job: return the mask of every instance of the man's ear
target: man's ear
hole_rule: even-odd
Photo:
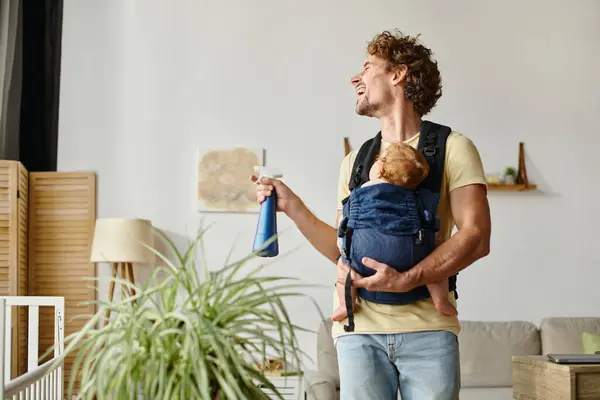
[[[393,70],[392,79],[392,84],[395,85],[399,85],[405,81],[408,73],[408,69],[406,65],[402,65],[397,67],[396,66]]]

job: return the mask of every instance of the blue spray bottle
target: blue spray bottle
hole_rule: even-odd
[[[278,243],[277,239],[272,237],[277,234],[277,205],[276,193],[274,189],[271,195],[264,200],[261,204],[260,213],[253,245],[253,252],[262,257],[274,257],[279,254]],[[268,167],[256,166],[255,170],[259,175],[259,179],[263,177],[274,179],[283,177],[278,169]]]

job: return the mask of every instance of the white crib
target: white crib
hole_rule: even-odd
[[[56,363],[52,362],[64,351],[64,297],[8,296],[10,297],[0,297],[0,353],[3,357],[4,362],[0,362],[0,400],[63,400],[63,363]],[[29,369],[26,373],[11,380],[11,370],[12,350],[11,319],[13,306],[28,307],[28,339],[27,348],[28,357],[27,364]],[[55,312],[54,341],[54,357],[43,364],[38,366],[39,318],[39,307],[54,307]]]

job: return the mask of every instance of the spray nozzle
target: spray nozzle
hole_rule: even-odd
[[[255,166],[253,170],[259,174],[259,179],[263,177],[265,177],[273,179],[281,178],[283,176],[279,169],[270,167],[259,166]]]

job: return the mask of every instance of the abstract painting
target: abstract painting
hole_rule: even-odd
[[[241,147],[226,149],[215,149],[204,152],[198,151],[197,190],[198,211],[205,212],[258,213],[260,207],[256,201],[256,188],[254,183],[250,181],[250,177],[254,172],[254,166],[264,166],[264,149],[250,149]]]

